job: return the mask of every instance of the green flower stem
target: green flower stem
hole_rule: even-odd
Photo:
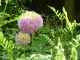
[[[8,0],[7,0],[6,4],[4,8],[4,10],[2,16],[4,16],[4,14],[6,10],[8,4]],[[0,24],[0,29],[1,27],[3,24],[2,24],[4,17],[2,17],[1,21],[0,22],[1,26]]]
[[[50,54],[53,55],[53,51],[51,47],[50,52]]]
[[[73,37],[73,30],[71,34],[71,40]]]
[[[4,10],[5,13],[7,7],[8,1],[8,0],[6,2],[6,4]]]
[[[24,56],[25,54],[25,50],[26,52],[25,48],[27,47],[23,47],[24,51]]]
[[[33,53],[34,43],[34,32],[32,35],[32,48],[31,52]]]
[[[61,31],[61,41],[63,38],[63,31]],[[61,29],[63,30],[64,29],[63,26],[63,20],[61,21],[62,27]]]

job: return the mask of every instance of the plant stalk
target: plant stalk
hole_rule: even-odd
[[[33,53],[34,43],[34,32],[32,35],[32,48],[31,53]]]

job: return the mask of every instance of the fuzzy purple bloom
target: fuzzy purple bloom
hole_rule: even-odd
[[[33,33],[43,26],[43,20],[41,16],[33,11],[27,11],[20,16],[20,20],[18,21],[18,25],[21,31],[25,33]]]
[[[25,46],[29,44],[30,42],[30,35],[27,33],[18,32],[20,33],[16,35],[16,39],[15,40],[17,44],[18,42],[21,46]]]

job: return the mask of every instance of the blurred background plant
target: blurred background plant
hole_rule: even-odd
[[[39,31],[34,34],[35,38],[34,36],[34,42],[33,55],[31,52],[31,43],[27,46],[20,46],[20,45],[15,43],[15,37],[16,35],[19,31],[17,24],[18,16],[26,10],[31,10],[31,7],[28,7],[23,4],[27,3],[25,2],[28,1],[32,3],[32,0],[0,0],[0,53],[1,51],[0,56],[0,60],[79,60],[80,58],[80,30],[77,30],[80,25],[80,23],[76,23],[76,21],[70,22],[69,18],[67,17],[67,13],[64,7],[62,10],[62,12],[59,12],[59,10],[57,10],[53,7],[49,6],[50,10],[51,8],[54,14],[55,12],[55,15],[49,16],[47,14],[47,16],[43,13],[41,14],[44,19],[44,26],[38,30]]]

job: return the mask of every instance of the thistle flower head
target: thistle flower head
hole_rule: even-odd
[[[23,46],[25,46],[29,44],[30,42],[30,35],[27,33],[18,32],[20,33],[16,35],[16,40],[15,38],[16,43],[18,43]]]
[[[41,16],[35,12],[33,11],[27,11],[20,16],[20,20],[18,21],[18,25],[21,31],[25,33],[33,33],[43,26],[43,20]]]

